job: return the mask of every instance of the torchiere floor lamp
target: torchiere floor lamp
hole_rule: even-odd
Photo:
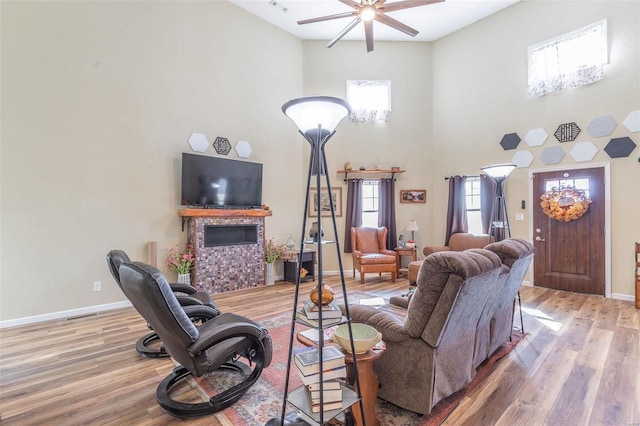
[[[496,189],[491,216],[489,235],[489,244],[492,236],[496,242],[507,238],[511,238],[509,220],[504,189],[504,182],[510,174],[517,166],[514,164],[498,164],[494,165],[486,166],[480,169],[493,179],[496,183]],[[524,333],[523,319],[520,293],[518,290],[518,302],[521,324],[521,332]]]
[[[329,177],[327,173],[327,162],[325,152],[325,145],[335,132],[335,129],[342,119],[351,112],[351,108],[347,102],[339,98],[323,96],[297,98],[286,102],[282,107],[284,114],[294,121],[300,133],[311,146],[306,189],[306,193],[303,217],[297,273],[290,336],[288,360],[281,417],[269,420],[266,425],[298,425],[307,424],[294,413],[285,415],[289,392],[288,388],[292,361],[292,352],[300,283],[300,277],[299,270],[305,243],[305,233],[309,203],[313,201],[316,205],[318,229],[322,229],[321,192],[321,176],[325,177],[327,191],[330,195],[332,191]],[[335,237],[335,244],[339,268],[343,296],[345,303],[345,312],[350,335],[352,335],[349,308],[339,242],[334,203],[330,202],[331,218]],[[318,297],[322,301],[323,263],[323,238],[322,233],[318,231],[317,238],[312,244],[317,244],[317,255],[318,271],[317,275]],[[360,386],[356,376],[355,386],[360,405],[360,411],[364,412],[362,404]],[[310,192],[312,175],[315,179],[316,196],[314,200],[310,200]],[[324,419],[324,410],[319,411],[319,423],[323,424],[330,419]],[[321,354],[324,343],[323,339],[319,339],[318,349]],[[320,310],[319,328],[322,328],[322,311]],[[353,355],[353,367],[357,371],[356,359]],[[351,354],[355,353],[352,339],[351,341]],[[323,371],[322,364],[322,357],[320,357],[320,371]]]

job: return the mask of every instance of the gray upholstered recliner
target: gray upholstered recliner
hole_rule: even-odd
[[[237,402],[259,377],[263,369],[270,364],[272,355],[271,339],[266,329],[244,317],[230,313],[223,313],[197,326],[190,319],[181,306],[162,273],[154,267],[140,262],[125,263],[118,268],[123,291],[136,309],[150,324],[163,342],[167,351],[175,361],[181,364],[159,384],[156,394],[159,405],[169,413],[179,417],[191,417],[212,414]],[[219,393],[204,403],[190,404],[173,400],[169,394],[172,387],[190,375],[198,377],[221,368],[234,370],[243,374],[243,380],[224,391]],[[241,357],[247,359],[252,368],[240,361]]]
[[[476,374],[474,360],[478,323],[488,304],[494,288],[504,282],[504,271],[499,257],[489,250],[476,250],[472,252],[442,252],[433,254],[425,259],[417,280],[417,287],[406,310],[389,306],[385,309],[378,309],[368,306],[356,305],[350,306],[352,321],[369,324],[381,332],[386,345],[386,351],[373,364],[380,384],[379,397],[403,408],[422,414],[430,413],[433,407],[444,398],[467,386]]]
[[[195,322],[204,322],[219,315],[220,312],[207,293],[198,291],[193,287],[185,284],[175,283],[169,285],[179,301],[180,305],[184,307],[189,317]],[[156,332],[151,332],[139,339],[136,343],[136,351],[143,356],[155,358],[168,356]],[[112,275],[118,286],[122,289],[119,272],[119,267],[123,264],[131,261],[128,255],[122,250],[110,250],[106,257],[108,267]]]

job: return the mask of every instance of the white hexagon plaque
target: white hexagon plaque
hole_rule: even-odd
[[[512,159],[512,163],[516,165],[519,168],[524,168],[529,167],[532,162],[534,158],[530,151],[526,150],[522,150],[515,153]]]
[[[598,149],[590,140],[585,142],[580,142],[575,144],[571,150],[569,154],[576,162],[580,162],[591,161],[595,155],[598,151]]]
[[[530,146],[538,146],[543,145],[546,140],[548,135],[544,129],[540,128],[530,129],[525,138],[526,143]]]
[[[636,132],[640,131],[640,110],[638,110],[630,113],[629,114],[626,118],[623,123],[626,128],[631,132]]]
[[[209,143],[205,135],[200,133],[192,133],[188,141],[190,145],[192,150],[196,152],[205,152],[209,144]]]
[[[235,149],[237,153],[240,158],[249,158],[251,154],[252,150],[250,145],[249,142],[245,141],[240,141],[236,144]]]

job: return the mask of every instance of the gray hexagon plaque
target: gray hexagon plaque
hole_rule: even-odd
[[[540,157],[541,161],[546,165],[550,165],[559,163],[561,161],[565,154],[563,150],[560,146],[555,146],[551,147],[548,147],[543,150]]]
[[[516,148],[521,140],[521,138],[516,134],[518,133],[511,133],[509,134],[505,134],[502,139],[500,143],[504,150],[512,150]]]
[[[611,158],[617,158],[628,157],[635,148],[636,144],[628,137],[612,138],[604,149]]]
[[[615,120],[610,116],[601,116],[593,119],[587,128],[587,132],[593,137],[599,137],[608,136],[613,130],[616,126]]]

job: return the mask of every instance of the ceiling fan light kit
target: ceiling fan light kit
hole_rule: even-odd
[[[303,20],[296,22],[300,25],[350,17],[354,18],[337,36],[328,43],[327,47],[330,48],[360,22],[362,21],[364,25],[367,52],[373,51],[373,22],[374,20],[404,33],[412,37],[417,35],[418,31],[406,25],[387,15],[386,13],[415,7],[424,6],[445,1],[446,0],[405,0],[392,3],[386,4],[386,0],[361,0],[357,2],[353,0],[337,0],[353,8],[354,11]]]

